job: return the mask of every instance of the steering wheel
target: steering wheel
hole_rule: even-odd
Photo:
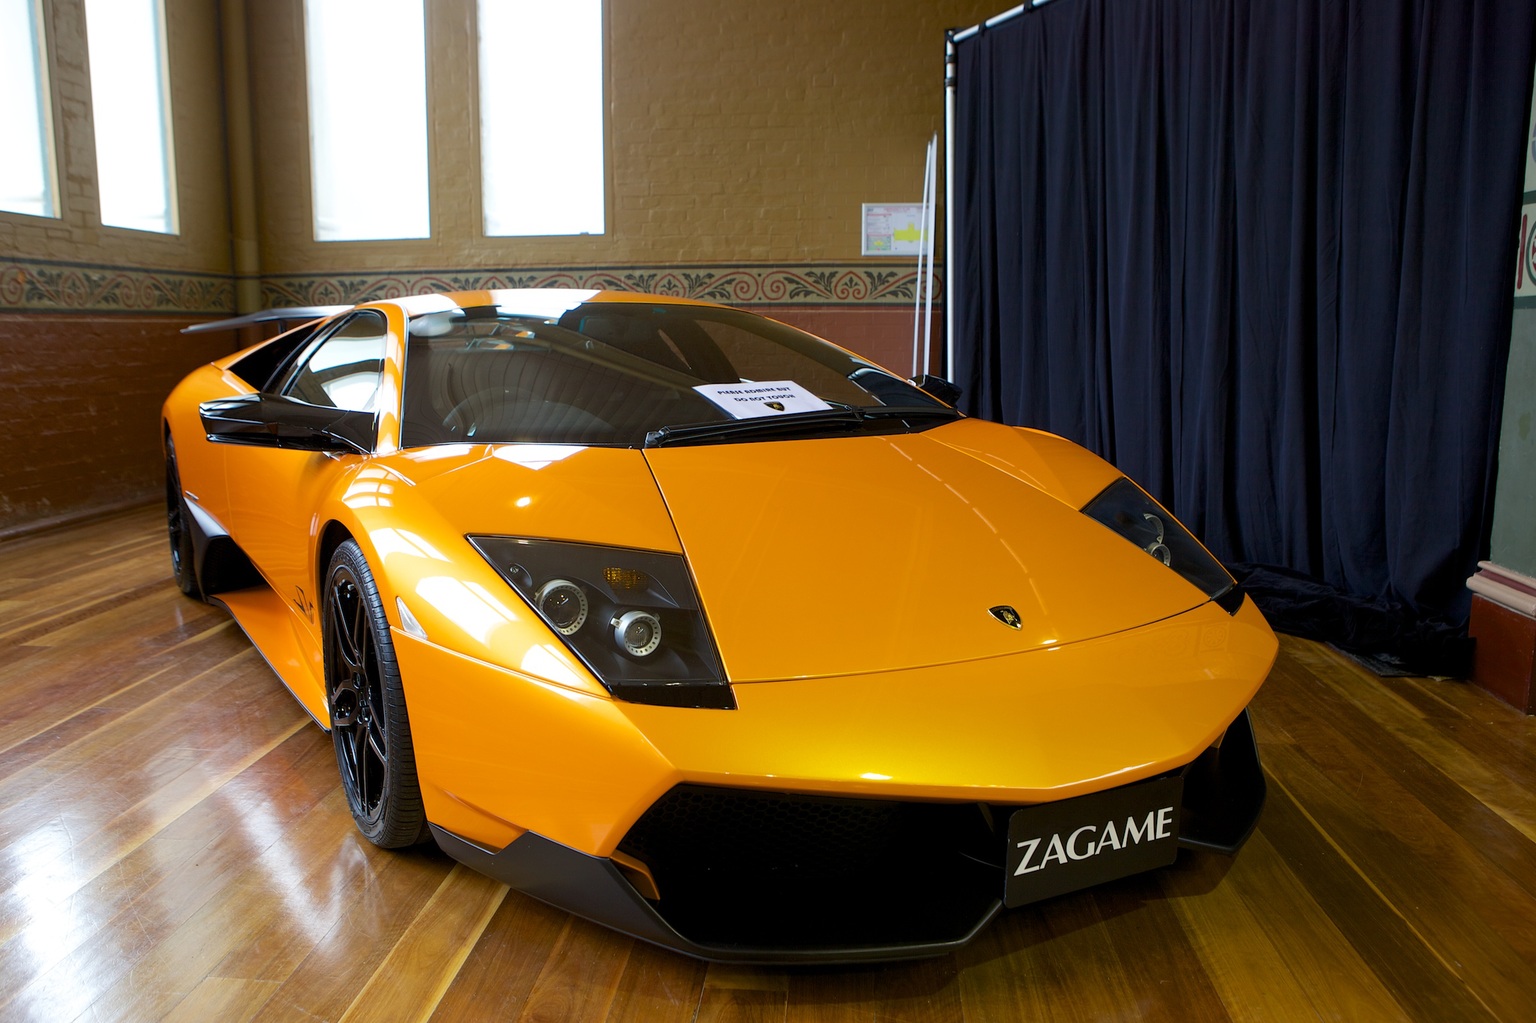
[[[516,399],[519,393],[509,388],[487,388],[470,394],[451,408],[443,418],[442,425],[454,434],[472,438],[479,423],[478,416],[488,411],[505,408],[507,404]]]

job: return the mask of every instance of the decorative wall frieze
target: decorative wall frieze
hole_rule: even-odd
[[[789,266],[729,264],[607,267],[556,267],[264,275],[260,281],[263,307],[344,304],[425,292],[547,287],[637,291],[750,306],[911,306],[921,285],[915,267],[864,263],[818,263]],[[235,277],[227,275],[0,257],[0,312],[79,312],[229,315],[235,308]],[[934,302],[941,300],[942,279],[936,280]]]
[[[234,310],[234,279],[229,275],[129,268],[92,264],[0,257],[0,312],[77,312],[227,315]]]
[[[514,269],[389,272],[263,276],[262,295],[265,306],[344,304],[425,292],[550,287],[637,291],[741,305],[810,305],[907,306],[915,301],[919,285],[915,267],[865,264],[713,265],[523,268]],[[935,301],[942,283],[935,281]]]

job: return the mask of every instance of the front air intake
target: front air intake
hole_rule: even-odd
[[[668,791],[635,825],[618,848],[650,868],[660,894],[655,908],[679,934],[702,944],[731,945],[745,941],[782,948],[953,941],[968,935],[994,907],[1002,891],[1001,841],[986,810],[977,804],[912,803],[683,785]]]

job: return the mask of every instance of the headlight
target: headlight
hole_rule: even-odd
[[[533,604],[546,621],[563,636],[570,636],[577,632],[587,620],[589,603],[584,590],[578,585],[565,579],[554,579],[542,584],[534,595]]]
[[[616,697],[631,702],[676,706],[734,709],[735,703],[685,563],[680,555],[566,542],[495,536],[468,536],[470,542]]]
[[[1226,570],[1172,516],[1128,478],[1122,477],[1110,485],[1082,509],[1083,513],[1108,527],[1178,573],[1231,613],[1241,604],[1242,593]]]
[[[661,626],[658,617],[647,612],[630,610],[613,621],[614,642],[631,656],[639,658],[648,657],[659,648],[661,640]]]

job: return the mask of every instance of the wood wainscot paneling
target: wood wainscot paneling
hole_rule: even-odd
[[[0,538],[161,498],[163,465],[158,428],[160,406],[169,390],[192,368],[234,351],[232,335],[181,335],[179,329],[208,316],[12,313],[0,314],[0,433],[7,449],[0,463]]]
[[[1526,714],[1536,713],[1536,688],[1532,685],[1536,672],[1536,579],[1489,562],[1480,562],[1478,573],[1468,580],[1468,587],[1474,591],[1469,632],[1475,641],[1472,681]]]

